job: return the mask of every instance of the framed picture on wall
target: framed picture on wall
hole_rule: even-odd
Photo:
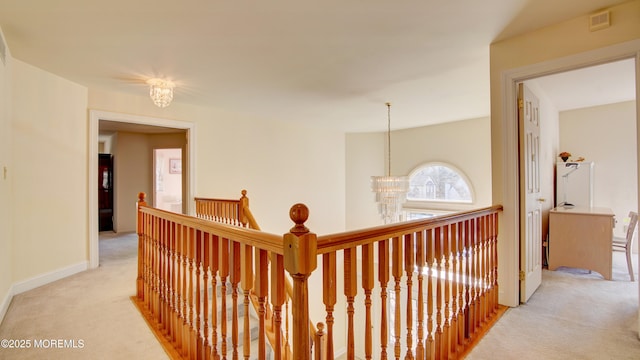
[[[169,159],[169,173],[172,174],[181,174],[181,166],[182,164],[181,159]]]

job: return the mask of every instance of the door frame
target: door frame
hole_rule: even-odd
[[[183,155],[183,161],[187,160],[188,168],[184,185],[186,189],[186,199],[192,199],[195,188],[195,124],[189,122],[160,118],[142,116],[95,110],[89,110],[89,153],[88,176],[88,203],[89,259],[89,268],[95,268],[99,266],[98,204],[97,193],[93,184],[97,184],[98,176],[95,170],[98,164],[99,121],[103,120],[154,126],[168,127],[185,130],[187,135],[187,153]],[[186,209],[188,214],[192,214],[196,211],[193,202],[187,201],[187,205]]]
[[[502,247],[505,251],[500,258],[500,267],[504,270],[499,276],[504,281],[501,287],[501,304],[514,307],[519,305],[519,290],[520,228],[520,210],[519,189],[521,180],[519,174],[518,147],[519,137],[517,119],[517,83],[543,76],[630,58],[635,59],[636,67],[635,77],[636,83],[636,118],[637,138],[640,139],[640,103],[637,98],[640,94],[640,39],[627,42],[609,46],[547,61],[528,65],[503,71],[501,77],[502,119],[501,117],[502,136],[500,140],[503,144],[501,158],[504,165],[502,194],[504,211],[500,238],[507,243]],[[638,160],[638,167],[640,173],[640,145],[637,144]],[[640,181],[637,189],[640,195]],[[637,205],[640,209],[640,198]],[[638,328],[640,329],[640,315]],[[640,251],[638,257],[640,262]]]

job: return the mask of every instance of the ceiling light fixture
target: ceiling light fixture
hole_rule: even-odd
[[[173,91],[175,84],[169,80],[165,80],[157,78],[153,78],[148,80],[147,82],[150,86],[150,96],[154,104],[159,107],[162,108],[169,106],[172,101],[173,97]]]
[[[391,144],[390,111],[391,103],[386,103],[388,111],[388,117],[387,140],[388,144],[387,165],[387,176],[371,176],[371,186],[372,190],[375,194],[375,198],[378,205],[378,210],[385,224],[396,222],[400,220],[400,216],[402,209],[402,205],[406,200],[406,196],[409,189],[409,181],[407,176],[391,176]]]

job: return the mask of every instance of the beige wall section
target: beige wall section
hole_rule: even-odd
[[[13,170],[12,175],[12,191],[14,195],[12,205],[14,230],[13,241],[13,281],[18,282],[63,268],[87,262],[88,253],[87,196],[87,90],[83,87],[14,59],[12,74],[12,137]]]
[[[418,166],[430,162],[442,162],[451,164],[464,173],[472,183],[476,201],[473,207],[491,206],[491,151],[490,122],[488,117],[430,126],[393,131],[391,135],[391,175],[407,175]],[[370,176],[386,174],[387,159],[386,142],[386,133],[363,133],[347,135],[347,213],[347,227],[351,229],[375,226],[382,224],[370,186]]]
[[[136,230],[136,200],[139,192],[145,192],[147,203],[153,204],[153,149],[171,147],[184,148],[186,142],[184,134],[151,134],[119,132],[113,136],[116,140],[112,146],[112,152],[114,156],[114,227],[116,232],[131,232]]]
[[[128,232],[135,231],[136,227],[136,206],[137,194],[142,191],[146,193],[152,202],[152,172],[148,169],[152,169],[152,155],[147,135],[143,134],[121,132],[117,134],[117,146],[113,149],[114,163],[114,230],[117,232]]]
[[[632,41],[640,38],[640,0],[634,0],[611,8],[612,27],[591,33],[588,29],[588,15],[583,16],[516,37],[492,44],[490,48],[492,171],[493,203],[504,205],[504,212],[500,223],[499,254],[499,270],[500,302],[505,305],[514,306],[518,305],[518,240],[516,175],[517,138],[513,138],[514,132],[511,104],[505,104],[504,100],[513,89],[504,81],[522,76],[542,75],[543,72],[564,70],[577,66],[580,61],[582,66],[608,59],[606,47]],[[566,58],[586,53],[591,52],[587,57],[575,60]],[[547,70],[551,61],[560,64],[553,70]]]
[[[213,108],[207,108],[180,104],[178,94],[171,105],[163,110],[155,107],[142,90],[139,97],[128,95],[89,90],[89,107],[93,109],[107,109],[114,112],[170,119],[195,123],[195,188],[193,192],[194,196],[239,198],[241,189],[247,189],[252,211],[261,227],[266,231],[279,234],[287,231],[293,225],[288,216],[290,207],[299,201],[310,207],[310,217],[307,224],[312,231],[320,234],[341,231],[345,229],[345,142],[343,133],[282,122],[275,119],[258,119]]]
[[[594,206],[608,207],[612,209],[618,222],[614,230],[614,235],[624,237],[622,220],[627,217],[630,210],[637,211],[638,205],[637,185],[638,181],[637,174],[636,106],[634,101],[560,112],[560,148],[571,152],[575,157],[582,156],[589,161],[594,161]]]
[[[347,189],[346,208],[346,220],[347,228],[351,230],[380,225],[383,221],[378,214],[374,195],[371,190],[370,180],[371,176],[386,174],[384,145],[386,136],[382,133],[355,133],[346,135],[346,185]]]
[[[407,175],[418,166],[430,162],[440,162],[451,164],[466,175],[471,183],[475,197],[474,207],[491,206],[491,179],[490,175],[491,163],[491,152],[490,121],[487,117],[396,131],[392,132],[392,174]]]
[[[12,255],[12,212],[10,208],[12,202],[11,185],[11,181],[13,173],[11,150],[12,143],[11,126],[11,57],[7,56],[5,65],[0,60],[0,323],[9,305],[12,280],[12,268],[13,264]],[[0,30],[0,42],[2,40],[3,33]]]

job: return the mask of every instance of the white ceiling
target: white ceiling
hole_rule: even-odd
[[[399,1],[377,0],[327,0],[320,2],[292,0],[256,1],[225,1],[113,0],[107,1],[71,0],[42,1],[2,0],[0,4],[0,24],[13,57],[88,87],[140,95],[149,93],[145,81],[152,77],[167,77],[177,84],[174,102],[203,105],[265,118],[302,122],[347,131],[378,131],[386,129],[386,101],[392,102],[392,128],[404,128],[485,116],[489,116],[489,43],[599,10],[624,1],[616,0],[411,0]],[[577,97],[586,87],[582,84],[575,88],[562,90],[558,96],[570,94]],[[562,80],[549,85],[555,90],[568,83]],[[602,84],[599,93],[614,94]],[[605,71],[608,78],[615,72]]]

